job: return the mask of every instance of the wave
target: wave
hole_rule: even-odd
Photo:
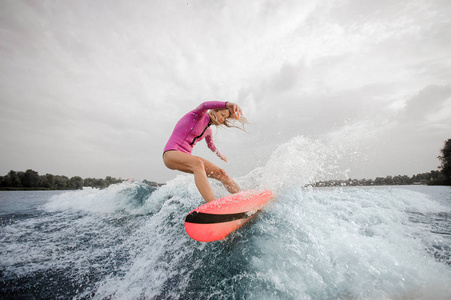
[[[450,222],[438,223],[437,217],[447,218],[450,214],[449,205],[430,196],[426,189],[417,191],[393,187],[365,188],[317,188],[305,187],[311,182],[336,170],[332,163],[338,154],[316,141],[298,137],[279,147],[264,166],[236,180],[244,189],[269,188],[276,191],[276,200],[267,205],[253,220],[224,240],[211,243],[200,243],[189,238],[184,231],[183,221],[187,213],[204,202],[196,188],[191,175],[180,175],[157,189],[139,182],[126,182],[111,186],[103,190],[89,189],[68,192],[53,196],[41,207],[42,213],[36,218],[11,224],[3,233],[2,243],[12,251],[3,251],[2,265],[5,277],[25,276],[34,282],[34,289],[48,287],[51,282],[59,282],[57,295],[77,298],[148,299],[335,299],[339,298],[390,299],[398,298],[441,299],[451,295],[450,240],[446,230]],[[218,183],[212,181],[213,190],[218,197],[227,195],[227,191]],[[66,281],[72,284],[63,290],[60,283]],[[432,231],[430,217],[436,222]]]

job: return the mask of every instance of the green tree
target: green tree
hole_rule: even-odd
[[[75,176],[71,178],[69,182],[70,182],[70,185],[71,189],[82,189],[83,187],[84,182],[82,178],[78,176]]]
[[[68,184],[69,180],[68,177],[64,176],[55,175],[55,189],[60,190],[64,190],[68,188]]]
[[[51,174],[46,173],[48,174],[45,175],[46,179],[47,185],[46,187],[53,190],[54,188],[55,190],[55,176]]]
[[[44,175],[40,175],[40,186],[38,187],[43,188],[50,188],[48,187],[49,185],[47,179],[48,178]]]
[[[101,189],[108,187],[108,183],[103,179],[97,179],[95,182],[95,187]]]
[[[10,180],[8,175],[4,175],[6,176],[2,176],[0,180],[0,186],[3,187],[8,187],[9,183]]]
[[[85,178],[84,181],[84,186],[87,187],[92,187],[93,189],[94,185],[94,180],[91,178]]]
[[[9,175],[6,175],[2,177],[0,181],[0,186],[3,187],[9,187],[10,182],[10,178]]]
[[[440,159],[441,163],[440,169],[444,177],[444,184],[451,185],[451,139],[448,139],[444,144],[443,148],[441,150],[441,154],[443,154],[438,157]]]
[[[393,177],[391,176],[386,176],[386,178],[384,180],[384,184],[387,185],[391,185],[395,184],[393,182]]]
[[[375,181],[374,179],[374,184],[377,185],[383,185],[384,183],[384,178],[380,177],[376,177]]]
[[[0,183],[1,186],[6,187],[22,187],[22,181],[19,175],[21,174],[19,173],[23,174],[23,172],[18,172],[11,170],[7,175],[3,177]]]
[[[23,174],[23,172],[19,172],[19,173],[16,172],[11,170],[9,173],[10,181],[10,186],[13,187],[22,187],[23,185],[23,183],[22,183],[19,175],[22,174]]]
[[[33,188],[39,187],[40,179],[39,173],[31,169],[29,169],[25,172],[23,182],[24,187]]]

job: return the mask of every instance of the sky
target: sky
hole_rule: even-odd
[[[162,161],[162,151],[177,121],[186,113],[205,101],[217,100],[237,103],[250,123],[246,131],[219,128],[213,132],[216,146],[230,160],[224,164],[201,142],[196,145],[193,154],[202,156],[223,168],[232,176],[242,176],[265,164],[277,148],[301,136],[341,152],[339,166],[352,178],[373,178],[390,175],[410,175],[436,170],[440,163],[437,158],[445,140],[451,137],[451,2],[447,0],[390,0],[372,1],[350,0],[298,1],[188,1],[138,1],[98,0],[37,1],[1,0],[0,8],[0,175],[30,169],[46,174],[102,178],[108,176],[165,182],[177,176],[178,172],[166,169]]]

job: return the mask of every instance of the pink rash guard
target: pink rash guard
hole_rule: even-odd
[[[212,130],[210,127],[210,116],[206,113],[210,109],[226,109],[226,102],[213,101],[203,103],[180,119],[176,125],[171,136],[164,149],[164,152],[172,150],[180,151],[189,154],[191,154],[194,145],[199,141],[205,138],[208,147],[219,156],[221,155],[213,143],[212,134]]]

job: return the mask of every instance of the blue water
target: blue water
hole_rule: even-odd
[[[124,182],[102,190],[91,189],[61,192],[0,192],[0,298],[39,299],[339,299],[451,299],[451,187],[431,186],[310,188],[305,185],[337,171],[333,163],[334,158],[320,143],[296,137],[276,150],[265,165],[236,180],[243,189],[265,188],[274,191],[276,196],[254,219],[222,241],[202,243],[190,239],[184,231],[183,221],[187,213],[203,203],[191,175],[179,175],[158,190],[138,182]],[[211,181],[216,197],[226,196],[227,192],[219,183]]]
[[[60,192],[0,192],[0,299],[13,296],[26,298],[163,299],[448,299],[451,293],[451,188],[422,186],[363,188],[313,188],[291,187],[279,192],[276,201],[268,205],[254,221],[222,241],[210,243],[201,243],[190,239],[184,231],[183,220],[186,213],[202,203],[189,176],[180,176],[157,190],[137,182],[119,184],[104,190],[91,190]]]

